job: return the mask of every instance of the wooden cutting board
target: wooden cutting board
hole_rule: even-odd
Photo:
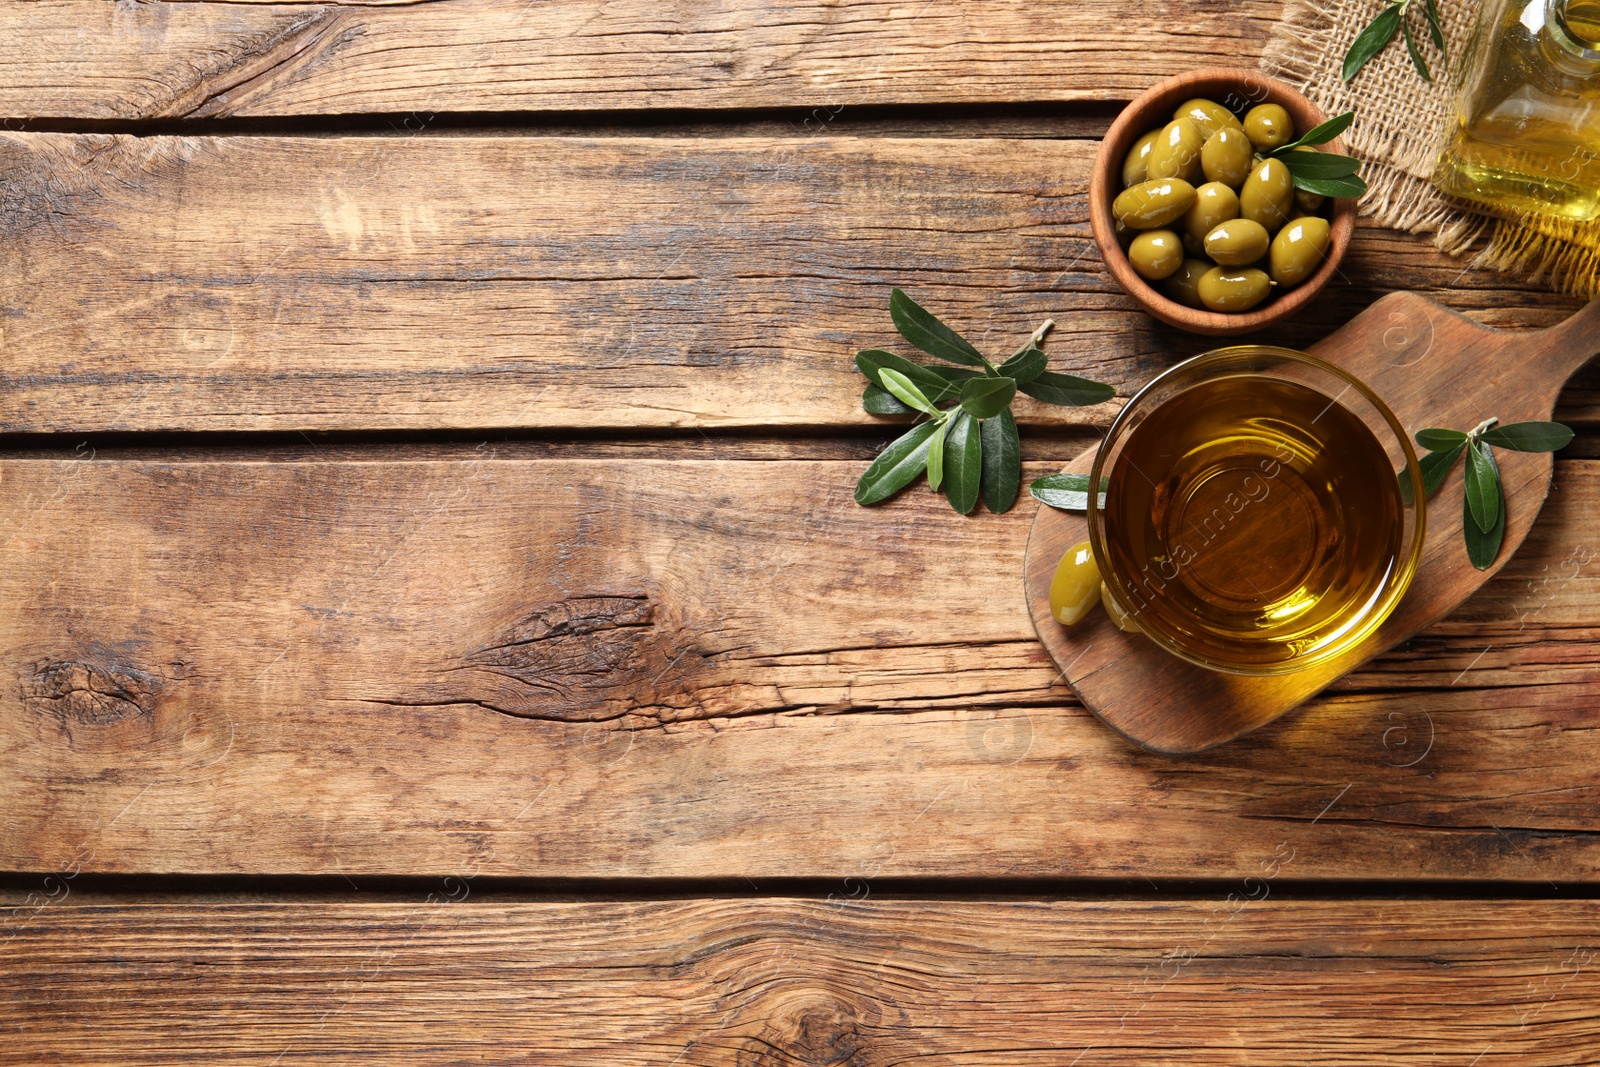
[[[1288,676],[1262,678],[1227,675],[1194,666],[1163,651],[1141,635],[1122,632],[1099,610],[1068,631],[1052,617],[1047,595],[1053,572],[1068,547],[1088,539],[1086,517],[1041,507],[1032,528],[1025,558],[1025,591],[1034,626],[1071,687],[1087,707],[1136,746],[1174,756],[1202,751],[1262,726],[1306,701],[1335,679],[1449,614],[1509,560],[1527,535],[1548,493],[1553,467],[1552,455],[1497,450],[1509,509],[1503,547],[1493,567],[1480,572],[1467,560],[1461,530],[1463,480],[1459,466],[1429,501],[1422,561],[1413,583],[1398,608],[1368,640],[1337,659]],[[1503,423],[1549,419],[1565,381],[1600,349],[1600,299],[1550,330],[1510,332],[1492,329],[1413,293],[1395,293],[1381,299],[1309,351],[1366,381],[1389,404],[1409,435],[1428,425],[1467,430],[1493,415]],[[1096,450],[1090,448],[1065,469],[1087,474]]]

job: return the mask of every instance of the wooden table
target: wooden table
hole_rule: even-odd
[[[893,342],[885,308],[895,283],[997,347],[1054,316],[1053,361],[1129,390],[1206,343],[1152,323],[1107,278],[1089,236],[1083,195],[1097,139],[1122,102],[1160,76],[1214,62],[1255,63],[1279,3],[493,0],[384,4],[0,2],[0,545],[0,869],[0,1063],[729,1064],[1571,1064],[1600,1062],[1600,713],[1599,375],[1570,387],[1557,416],[1580,428],[1534,536],[1502,574],[1453,617],[1267,729],[1195,760],[1134,752],[1073,701],[1030,629],[1019,578],[1033,503],[964,520],[922,488],[873,511],[852,504],[853,481],[894,430],[860,413],[853,351]],[[1305,346],[1387,291],[1412,288],[1496,326],[1546,326],[1577,307],[1527,279],[1466,271],[1420,238],[1362,227],[1338,283],[1276,341]],[[1052,409],[1018,403],[1030,477],[1090,446],[1114,409]]]

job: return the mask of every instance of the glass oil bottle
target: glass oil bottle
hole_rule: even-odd
[[[1447,142],[1433,173],[1433,182],[1442,191],[1490,213],[1514,218],[1530,211],[1583,222],[1600,217],[1600,0],[1486,0],[1458,73],[1459,95]]]

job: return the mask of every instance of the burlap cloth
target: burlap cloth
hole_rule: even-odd
[[[1382,10],[1385,0],[1288,0],[1260,68],[1297,86],[1329,116],[1354,109],[1356,120],[1343,137],[1351,152],[1364,160],[1362,174],[1370,184],[1359,209],[1385,225],[1413,232],[1431,232],[1438,247],[1458,256],[1475,251],[1472,267],[1528,272],[1559,290],[1590,298],[1600,293],[1600,223],[1583,224],[1539,216],[1510,220],[1487,218],[1441,196],[1428,180],[1454,111],[1456,72],[1477,15],[1477,0],[1438,0],[1450,61],[1447,65],[1428,39],[1419,0],[1409,13],[1413,34],[1435,80],[1425,84],[1412,66],[1399,36],[1347,84],[1341,78],[1342,59],[1363,27]]]

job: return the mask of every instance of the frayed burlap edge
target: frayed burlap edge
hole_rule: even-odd
[[[1489,243],[1471,262],[1471,266],[1506,272],[1526,272],[1534,281],[1542,281],[1557,291],[1589,299],[1600,296],[1600,225],[1535,216],[1521,221],[1494,220],[1494,231]]]

